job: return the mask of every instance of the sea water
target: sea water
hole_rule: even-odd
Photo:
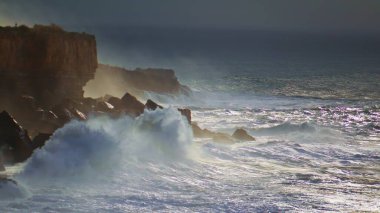
[[[203,128],[232,134],[235,128],[242,127],[256,137],[256,141],[231,144],[220,144],[210,139],[195,139],[185,119],[173,108],[146,112],[135,120],[127,116],[114,119],[104,116],[91,118],[87,121],[72,121],[57,131],[43,148],[36,151],[26,163],[18,166],[11,178],[18,182],[1,183],[0,212],[122,212],[141,211],[184,212],[188,211],[219,212],[303,211],[376,211],[380,209],[380,127],[380,108],[377,101],[338,101],[295,98],[250,96],[243,99],[240,104],[225,106],[224,101],[214,103],[213,107],[193,107],[193,120]]]
[[[115,56],[128,58],[120,64],[127,66],[174,67],[181,82],[191,87],[193,94],[189,97],[184,96],[172,97],[154,94],[145,95],[169,108],[146,112],[135,119],[126,116],[111,118],[106,116],[92,117],[87,121],[72,121],[57,131],[42,149],[36,151],[26,163],[7,167],[7,175],[14,181],[0,182],[0,212],[284,212],[321,212],[380,211],[380,65],[376,53],[366,55],[364,50],[357,52],[355,48],[346,53],[308,55],[300,54],[296,57],[291,57],[291,51],[277,52],[275,57],[262,56],[260,51],[264,47],[243,53],[244,57],[234,57],[234,53],[245,50],[242,48],[214,50],[205,43],[200,44],[199,50],[211,50],[207,54],[192,50],[190,55],[182,53],[190,49],[180,43],[171,46],[161,42],[152,53],[155,57],[132,50],[133,46],[123,45],[125,51],[116,52],[107,59],[100,36],[100,51],[102,60],[110,63]],[[192,119],[202,128],[230,134],[237,128],[245,128],[257,140],[231,144],[221,144],[211,139],[194,138],[185,118],[176,111],[175,107],[189,107],[192,111]],[[183,51],[160,54],[174,46]],[[144,45],[136,44],[138,51]],[[126,36],[121,39],[127,42]]]

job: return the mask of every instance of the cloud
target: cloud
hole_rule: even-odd
[[[49,23],[53,22],[64,25],[106,25],[131,26],[178,27],[223,28],[254,29],[324,31],[337,30],[362,31],[380,31],[380,1],[374,0],[315,0],[311,1],[299,0],[195,0],[167,0],[163,1],[151,0],[95,0],[91,1],[69,0],[62,1],[58,0],[3,0],[0,7],[1,16],[12,20],[27,22]]]

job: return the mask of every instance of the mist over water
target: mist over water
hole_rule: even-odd
[[[72,121],[57,131],[43,148],[39,150],[24,164],[9,168],[18,184],[10,182],[0,183],[0,212],[69,212],[74,209],[78,212],[132,212],[136,211],[175,212],[195,211],[200,212],[269,212],[288,211],[300,212],[353,211],[380,211],[380,96],[378,50],[378,40],[373,38],[367,42],[355,37],[325,41],[322,37],[292,36],[285,34],[268,37],[264,34],[213,33],[166,31],[151,35],[144,30],[124,31],[120,29],[102,29],[97,34],[102,63],[117,64],[128,68],[143,67],[158,67],[173,68],[181,82],[191,87],[193,94],[189,97],[183,96],[175,97],[150,93],[145,96],[172,108],[146,112],[135,119],[125,116],[114,119],[106,116],[93,117],[86,121]],[[177,106],[191,108],[193,121],[203,128],[230,134],[237,128],[243,128],[256,137],[256,141],[232,144],[220,144],[209,138],[201,139],[193,137],[191,128],[177,110]]]

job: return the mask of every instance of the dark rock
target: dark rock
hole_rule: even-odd
[[[239,128],[240,129],[236,129],[232,136],[234,138],[241,141],[255,141],[255,138],[248,134],[246,130]]]
[[[149,110],[156,110],[158,108],[162,109],[164,108],[160,105],[149,99],[148,99],[145,105],[145,108]]]
[[[5,171],[6,170],[4,165],[3,162],[1,155],[0,157],[0,172],[3,171]]]
[[[32,28],[26,27],[0,27],[0,103],[5,99],[9,99],[9,94],[11,91],[11,96],[28,94],[34,97],[36,101],[44,107],[50,107],[59,103],[65,98],[75,98],[79,99],[83,97],[83,87],[89,80],[93,78],[98,64],[95,37],[84,33],[74,33],[65,31],[56,26],[46,26],[36,25]]]
[[[190,125],[191,123],[191,110],[189,109],[184,108],[184,109],[179,108],[178,110],[179,110],[182,115],[186,117],[189,123]]]
[[[206,129],[201,129],[197,124],[193,123],[191,124],[192,128],[194,137],[201,138],[212,138],[215,142],[226,143],[232,143],[234,142],[233,138],[229,135],[224,133],[214,132],[211,131]]]
[[[57,105],[52,108],[52,111],[58,118],[62,123],[66,123],[70,121],[70,120],[74,118],[74,116],[69,109],[68,109],[62,105]]]
[[[27,131],[20,126],[6,111],[0,112],[0,145],[2,152],[3,150],[4,161],[14,163],[21,162],[27,159],[32,153],[31,139],[30,138]]]
[[[49,134],[41,133],[39,134],[35,137],[34,138],[32,142],[32,145],[33,149],[40,148],[45,145],[45,144],[50,138],[52,134]]]
[[[108,103],[110,103],[113,107],[114,105],[114,108],[115,110],[119,110],[123,109],[124,105],[121,99],[116,97],[111,97],[108,99]]]
[[[122,108],[123,106],[122,110],[123,110],[128,114],[132,116],[137,116],[143,113],[145,108],[144,104],[137,100],[137,98],[128,93],[127,93],[121,98]]]
[[[114,108],[115,107],[111,104],[105,101],[101,101],[97,102],[97,103],[95,107],[95,110],[98,111],[107,112],[111,112]]]

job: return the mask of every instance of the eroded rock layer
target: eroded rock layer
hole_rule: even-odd
[[[40,103],[44,105],[54,105],[66,98],[78,99],[83,97],[83,87],[89,80],[93,78],[98,64],[97,60],[96,41],[94,36],[83,33],[78,33],[66,32],[56,25],[46,26],[36,25],[32,28],[24,26],[16,27],[0,27],[0,101],[3,105],[14,97],[20,95],[29,95],[33,97]]]

